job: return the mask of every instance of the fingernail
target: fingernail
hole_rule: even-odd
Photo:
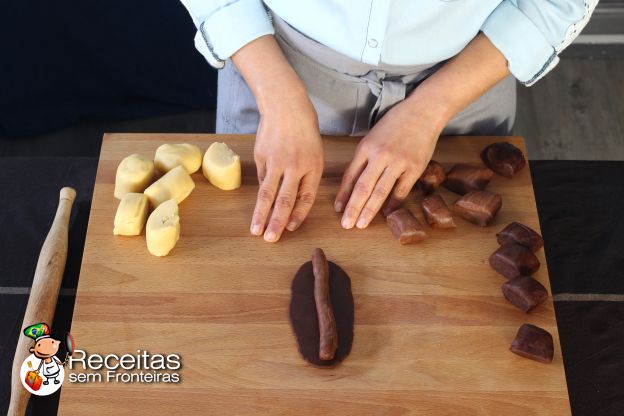
[[[351,219],[346,217],[343,217],[341,224],[344,229],[349,229],[353,227],[353,225]]]
[[[260,225],[256,224],[253,224],[251,228],[251,233],[254,235],[260,235],[262,234],[262,230]]]
[[[343,203],[341,202],[336,202],[334,206],[335,211],[338,213],[342,212],[343,208]]]
[[[264,237],[265,241],[269,242],[273,242],[277,241],[277,236],[275,232],[271,231],[270,231],[266,233]]]
[[[294,231],[297,227],[297,223],[294,221],[293,221],[289,223],[286,228],[290,231]]]
[[[367,220],[366,222],[365,218],[361,217],[358,221],[356,225],[358,229],[359,228],[362,229],[366,227],[367,225]]]

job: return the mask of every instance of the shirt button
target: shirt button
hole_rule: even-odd
[[[368,40],[368,43],[369,47],[374,48],[376,48],[378,45],[378,41],[376,39],[372,38]]]

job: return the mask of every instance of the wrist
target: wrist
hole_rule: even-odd
[[[275,82],[268,82],[256,85],[253,91],[260,114],[264,115],[287,108],[303,110],[311,106],[305,87],[300,80],[286,80],[282,79]]]
[[[411,118],[419,123],[420,129],[424,125],[429,126],[432,130],[438,134],[443,130],[452,117],[450,109],[449,103],[441,97],[430,94],[426,91],[418,91],[417,87],[405,101],[408,103],[410,110],[412,114]]]

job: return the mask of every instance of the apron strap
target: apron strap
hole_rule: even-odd
[[[371,71],[361,79],[366,81],[368,87],[372,94],[377,97],[376,101],[371,109],[369,116],[369,129],[392,107],[399,102],[405,99],[407,91],[406,85],[401,78],[391,80],[386,78],[386,73],[383,71]]]

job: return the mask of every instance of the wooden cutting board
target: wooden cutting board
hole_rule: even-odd
[[[342,174],[358,143],[352,138],[324,138],[326,164],[318,198],[306,223],[295,233],[287,232],[278,244],[269,244],[248,232],[257,189],[252,136],[157,134],[109,134],[104,137],[93,198],[72,327],[77,348],[102,355],[134,353],[138,350],[182,356],[181,383],[64,383],[59,414],[173,414],[256,415],[260,414],[455,415],[570,415],[570,411],[552,299],[527,316],[505,301],[499,288],[505,279],[490,268],[487,259],[498,246],[494,234],[514,220],[540,230],[528,165],[512,179],[495,175],[488,189],[503,195],[503,207],[492,225],[484,229],[458,219],[456,230],[431,230],[425,242],[401,247],[379,216],[366,230],[343,230],[332,205]],[[243,187],[226,193],[211,186],[200,173],[193,175],[197,189],[180,205],[181,239],[168,257],[156,259],[147,252],[144,237],[114,237],[111,230],[118,201],[113,196],[115,169],[123,157],[136,152],[150,157],[162,143],[190,142],[205,150],[213,141],[225,141],[240,155],[243,163]],[[300,265],[308,260],[314,247],[320,247],[351,276],[355,306],[355,335],[351,354],[339,367],[328,370],[311,368],[300,358],[288,318],[291,279]],[[555,339],[555,359],[549,366],[513,355],[508,348],[519,326],[527,321],[550,331]],[[522,137],[450,137],[440,139],[434,158],[447,166],[456,162],[479,162],[479,153],[487,144],[506,139],[526,152]],[[537,253],[542,265],[535,277],[550,289],[543,249]],[[418,195],[409,196],[408,206],[422,220]],[[449,203],[458,197],[444,189],[439,191]]]

